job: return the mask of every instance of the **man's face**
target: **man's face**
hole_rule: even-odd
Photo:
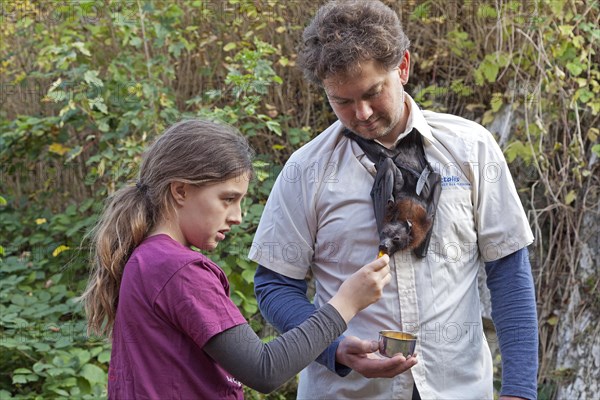
[[[394,143],[399,134],[405,129],[407,117],[405,112],[403,83],[408,80],[408,52],[406,52],[400,66],[391,70],[383,70],[373,61],[363,62],[358,72],[352,73],[336,74],[324,80],[323,85],[333,110],[343,125],[361,137],[368,139],[378,139],[385,144],[390,144]]]

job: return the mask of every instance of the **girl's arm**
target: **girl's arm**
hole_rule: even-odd
[[[263,343],[247,324],[239,325],[217,334],[206,343],[204,349],[211,357],[237,379],[250,387],[263,392],[272,391],[297,373],[311,362],[346,329],[348,323],[358,312],[381,298],[383,288],[391,279],[388,255],[384,256],[364,266],[343,282],[338,291],[327,303],[300,325],[267,344]]]
[[[248,324],[238,325],[215,336],[208,341],[204,349],[215,361],[238,380],[250,388],[266,393],[273,391],[298,373],[311,362],[315,360],[323,350],[346,329],[346,323],[338,311],[330,304],[325,304],[303,323],[267,344],[263,343]]]
[[[285,332],[299,325],[308,318],[316,311],[316,306],[307,298],[307,282],[303,279],[293,279],[259,265],[256,271],[254,279],[255,295],[261,312],[264,318],[276,328],[279,333]],[[323,352],[317,357],[316,361],[342,377],[348,375],[352,370],[348,367],[336,362],[336,352],[339,345],[345,336],[341,335]]]

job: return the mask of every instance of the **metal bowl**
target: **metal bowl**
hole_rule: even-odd
[[[379,332],[379,353],[387,357],[391,357],[397,353],[401,353],[406,357],[413,355],[416,347],[417,336],[406,332],[391,330],[384,330]]]

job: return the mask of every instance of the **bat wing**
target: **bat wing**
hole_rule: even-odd
[[[381,235],[386,220],[390,222],[391,218],[388,214],[392,209],[391,205],[395,204],[395,193],[400,193],[404,183],[402,174],[391,158],[383,158],[380,163],[376,166],[377,170],[373,187],[371,192],[378,231]]]
[[[431,171],[428,176],[420,195],[427,202],[427,214],[433,224],[437,207],[441,192],[441,176],[436,172]],[[428,232],[425,238],[421,244],[413,250],[416,256],[422,258],[426,256],[433,229],[433,226]]]

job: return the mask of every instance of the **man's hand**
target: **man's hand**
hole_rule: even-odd
[[[354,336],[347,336],[340,343],[336,352],[336,361],[350,368],[368,378],[390,378],[406,371],[417,364],[416,356],[412,356],[405,358],[402,354],[398,354],[391,358],[384,357],[374,353],[378,351],[378,341],[362,340]]]

